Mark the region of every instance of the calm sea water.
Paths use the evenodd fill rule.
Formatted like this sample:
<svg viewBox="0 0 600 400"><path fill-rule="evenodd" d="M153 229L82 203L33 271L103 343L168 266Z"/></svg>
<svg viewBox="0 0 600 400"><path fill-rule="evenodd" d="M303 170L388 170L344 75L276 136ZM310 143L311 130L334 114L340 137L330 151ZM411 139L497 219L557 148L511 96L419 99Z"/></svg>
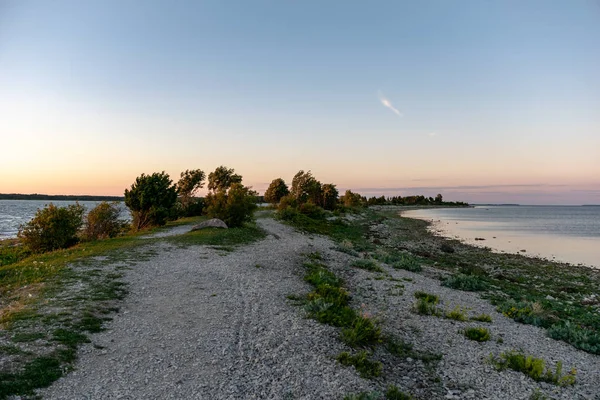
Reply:
<svg viewBox="0 0 600 400"><path fill-rule="evenodd" d="M74 201L59 201L37 200L0 200L0 239L3 239L16 237L20 225L26 223L33 218L38 208L42 208L51 202L55 205L60 206L65 206L77 203ZM88 212L90 210L100 203L99 201L80 201L79 203L85 207ZM129 215L123 204L123 209L121 217L125 219L129 219Z"/></svg>
<svg viewBox="0 0 600 400"><path fill-rule="evenodd" d="M525 254L577 264L582 264L600 268L600 207L594 206L477 206L473 208L458 208L415 210L404 212L404 216L430 220L434 221L432 229L442 235L460 239L469 243L488 247L500 252L509 252ZM481 237L486 240L474 240Z"/></svg>

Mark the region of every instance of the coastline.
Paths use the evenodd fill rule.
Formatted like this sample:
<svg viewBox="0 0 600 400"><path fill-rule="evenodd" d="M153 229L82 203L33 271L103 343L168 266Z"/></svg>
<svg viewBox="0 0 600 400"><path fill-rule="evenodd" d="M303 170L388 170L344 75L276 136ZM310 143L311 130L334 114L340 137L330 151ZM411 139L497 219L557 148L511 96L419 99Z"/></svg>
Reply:
<svg viewBox="0 0 600 400"><path fill-rule="evenodd" d="M476 235L473 228L479 224L479 222L451 221L437 216L433 217L417 212L429 209L424 207L419 209L408 209L399 211L402 217L424 221L428 223L427 231L434 235L448 239L457 240L464 244L491 251L496 254L512 254L549 262L554 262L575 267L582 267L600 270L600 263L592 253L598 240L584 237L573 238L556 236L545 234L539 234L535 235L502 230L493 230L479 231ZM481 223L482 227L489 225Z"/></svg>

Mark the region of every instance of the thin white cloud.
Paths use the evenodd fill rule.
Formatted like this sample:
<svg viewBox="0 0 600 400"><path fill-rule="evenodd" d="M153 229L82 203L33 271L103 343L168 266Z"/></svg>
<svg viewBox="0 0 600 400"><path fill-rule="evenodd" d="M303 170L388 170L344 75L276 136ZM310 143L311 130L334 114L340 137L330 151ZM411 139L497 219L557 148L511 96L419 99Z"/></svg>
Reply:
<svg viewBox="0 0 600 400"><path fill-rule="evenodd" d="M390 100L385 97L381 91L378 92L378 93L380 101L383 106L388 108L393 112L400 117L404 116L403 115L399 110L394 107Z"/></svg>

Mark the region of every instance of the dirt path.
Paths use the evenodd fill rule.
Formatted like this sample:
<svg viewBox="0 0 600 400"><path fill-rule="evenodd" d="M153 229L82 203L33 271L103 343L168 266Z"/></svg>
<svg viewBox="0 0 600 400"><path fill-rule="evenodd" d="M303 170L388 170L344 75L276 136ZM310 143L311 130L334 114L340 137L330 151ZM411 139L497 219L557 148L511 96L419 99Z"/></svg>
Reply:
<svg viewBox="0 0 600 400"><path fill-rule="evenodd" d="M130 284L130 294L106 331L92 337L93 344L83 346L74 371L39 393L45 398L150 399L316 398L333 398L349 392L364 390L369 385L349 369L339 368L333 357L344 349L337 340L333 329L302 317L301 312L286 300L286 295L306 292L309 288L301 279L299 268L304 254L316 250L326 251L333 245L324 238L310 238L271 219L259 219L258 224L270 234L264 240L224 254L202 245L181 249L161 242L155 249L158 255L140 263L127 272L125 279Z"/></svg>

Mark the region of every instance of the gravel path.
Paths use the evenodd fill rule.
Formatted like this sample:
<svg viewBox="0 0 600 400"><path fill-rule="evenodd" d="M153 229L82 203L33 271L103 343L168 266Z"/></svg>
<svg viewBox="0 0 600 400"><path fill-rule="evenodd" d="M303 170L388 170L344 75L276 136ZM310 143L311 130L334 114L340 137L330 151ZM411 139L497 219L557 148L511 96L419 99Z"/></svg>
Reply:
<svg viewBox="0 0 600 400"><path fill-rule="evenodd" d="M258 243L238 248L235 252L222 255L207 247L197 246L181 249L160 243L158 255L147 261L139 263L127 273L126 279L130 285L130 294L106 331L92 337L93 345L84 345L74 371L39 393L49 399L221 399L281 398L300 399L339 398L344 392L365 390L369 385L350 369L341 368L333 358L344 348L337 340L335 329L303 317L298 307L289 304L286 295L306 292L310 288L301 280L300 267L304 254L316 248L327 249L333 244L322 238L312 239L270 219L258 219L260 226L270 234Z"/></svg>

